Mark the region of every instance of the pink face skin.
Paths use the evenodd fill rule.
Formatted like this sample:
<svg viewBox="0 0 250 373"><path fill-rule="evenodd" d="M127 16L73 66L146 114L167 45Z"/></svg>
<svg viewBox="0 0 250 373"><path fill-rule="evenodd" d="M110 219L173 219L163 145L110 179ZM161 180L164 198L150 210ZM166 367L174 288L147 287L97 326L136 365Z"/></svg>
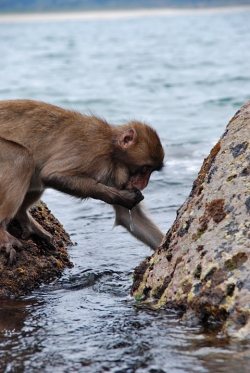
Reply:
<svg viewBox="0 0 250 373"><path fill-rule="evenodd" d="M153 168L149 166L144 166L135 174L134 174L126 185L126 189L130 189L133 187L135 187L139 189L139 190L143 190L147 185L150 178L152 171L153 173Z"/></svg>

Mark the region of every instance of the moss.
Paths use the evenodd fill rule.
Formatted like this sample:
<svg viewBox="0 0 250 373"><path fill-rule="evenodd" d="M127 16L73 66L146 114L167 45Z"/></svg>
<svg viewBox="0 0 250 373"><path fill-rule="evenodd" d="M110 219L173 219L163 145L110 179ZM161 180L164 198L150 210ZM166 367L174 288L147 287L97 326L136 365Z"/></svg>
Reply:
<svg viewBox="0 0 250 373"><path fill-rule="evenodd" d="M225 180L228 182L232 181L233 179L237 177L237 175L235 174L231 175Z"/></svg>
<svg viewBox="0 0 250 373"><path fill-rule="evenodd" d="M153 295L154 298L159 299L161 298L161 294L159 288L157 287L154 291L152 295Z"/></svg>
<svg viewBox="0 0 250 373"><path fill-rule="evenodd" d="M201 237L204 233L204 231L198 231L195 237L195 240L198 240L200 237L201 239Z"/></svg>
<svg viewBox="0 0 250 373"><path fill-rule="evenodd" d="M198 264L194 273L194 277L198 279L200 278L202 272L202 268L201 264Z"/></svg>
<svg viewBox="0 0 250 373"><path fill-rule="evenodd" d="M140 295L136 295L135 298L136 301L140 301L144 299L144 295L142 294L138 294Z"/></svg>
<svg viewBox="0 0 250 373"><path fill-rule="evenodd" d="M229 259L225 262L225 267L230 271L232 271L242 266L248 259L248 258L247 254L243 252L240 252L236 254L231 258Z"/></svg>
<svg viewBox="0 0 250 373"><path fill-rule="evenodd" d="M234 271L235 269L234 264L233 266L233 262L232 264L229 260L226 264L225 262L225 265L229 271Z"/></svg>
<svg viewBox="0 0 250 373"><path fill-rule="evenodd" d="M232 296L234 292L235 288L235 284L233 283L229 284L228 285L226 291L226 295L228 296Z"/></svg>

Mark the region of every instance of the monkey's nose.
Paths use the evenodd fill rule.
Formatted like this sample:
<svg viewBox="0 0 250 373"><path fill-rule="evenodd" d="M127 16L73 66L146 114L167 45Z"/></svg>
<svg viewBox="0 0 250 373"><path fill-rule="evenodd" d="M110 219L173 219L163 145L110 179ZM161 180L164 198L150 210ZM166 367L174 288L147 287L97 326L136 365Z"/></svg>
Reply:
<svg viewBox="0 0 250 373"><path fill-rule="evenodd" d="M146 188L148 184L148 180L138 180L140 181L136 181L138 182L132 186L134 186L140 190L142 190Z"/></svg>

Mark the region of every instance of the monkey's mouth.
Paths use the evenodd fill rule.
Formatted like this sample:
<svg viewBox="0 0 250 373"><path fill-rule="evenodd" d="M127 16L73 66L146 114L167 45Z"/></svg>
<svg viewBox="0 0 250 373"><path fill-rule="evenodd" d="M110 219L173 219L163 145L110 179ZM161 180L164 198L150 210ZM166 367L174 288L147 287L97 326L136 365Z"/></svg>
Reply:
<svg viewBox="0 0 250 373"><path fill-rule="evenodd" d="M135 188L139 190L140 191L144 189L144 187L145 189L148 183L148 180L135 178L131 178L131 180L126 184L125 189L130 189Z"/></svg>

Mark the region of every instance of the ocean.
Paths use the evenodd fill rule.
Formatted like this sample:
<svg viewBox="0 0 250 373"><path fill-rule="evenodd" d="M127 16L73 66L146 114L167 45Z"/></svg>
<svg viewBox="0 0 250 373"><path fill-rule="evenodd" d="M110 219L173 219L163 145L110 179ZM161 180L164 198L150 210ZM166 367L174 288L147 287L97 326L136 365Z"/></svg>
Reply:
<svg viewBox="0 0 250 373"><path fill-rule="evenodd" d="M160 136L166 154L164 171L153 174L144 195L148 213L164 233L172 226L178 209L188 196L203 161L224 131L227 124L240 106L250 99L250 8L174 11L168 10L77 14L0 16L0 100L27 98L43 101L88 114L93 113L113 124L120 124L132 119L144 121L156 129ZM20 299L0 302L0 371L6 373L40 373L85 372L140 373L247 372L249 367L250 343L226 339L216 330L207 329L204 325L187 325L176 312L164 309L156 311L143 307L129 296L134 267L153 252L120 227L113 228L114 214L112 208L99 201L89 200L81 202L52 190L47 190L43 199L71 236L74 245L68 249L74 268L65 271L62 277L51 284L42 286L31 294Z"/></svg>

